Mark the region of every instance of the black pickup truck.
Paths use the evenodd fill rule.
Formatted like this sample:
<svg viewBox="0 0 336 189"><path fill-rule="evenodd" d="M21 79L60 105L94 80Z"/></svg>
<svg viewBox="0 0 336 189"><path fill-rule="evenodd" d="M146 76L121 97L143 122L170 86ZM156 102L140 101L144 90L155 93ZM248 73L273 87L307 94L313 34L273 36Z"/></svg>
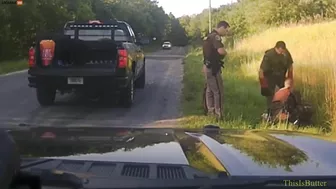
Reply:
<svg viewBox="0 0 336 189"><path fill-rule="evenodd" d="M70 21L65 24L63 34L53 35L38 37L33 47L29 51L29 67L28 74L29 86L35 88L38 102L43 106L52 105L55 100L56 90L62 94L74 91L79 91L90 96L104 96L108 98L114 98L116 93L120 103L126 107L132 107L134 96L134 88L145 88L145 57L140 44L137 40L135 35L131 27L128 23L121 21ZM51 40L55 43L54 55L49 63L42 62L40 44L42 40Z"/></svg>

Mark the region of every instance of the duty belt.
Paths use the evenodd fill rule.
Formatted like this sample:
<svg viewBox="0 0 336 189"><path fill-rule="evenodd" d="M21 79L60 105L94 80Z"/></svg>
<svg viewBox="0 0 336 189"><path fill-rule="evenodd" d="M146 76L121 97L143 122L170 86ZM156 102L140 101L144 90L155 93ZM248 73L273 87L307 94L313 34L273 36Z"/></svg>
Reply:
<svg viewBox="0 0 336 189"><path fill-rule="evenodd" d="M208 60L204 60L204 64L207 68L211 68L213 64L214 63L210 63L212 62ZM222 68L224 68L224 62L220 60L217 62L219 62Z"/></svg>

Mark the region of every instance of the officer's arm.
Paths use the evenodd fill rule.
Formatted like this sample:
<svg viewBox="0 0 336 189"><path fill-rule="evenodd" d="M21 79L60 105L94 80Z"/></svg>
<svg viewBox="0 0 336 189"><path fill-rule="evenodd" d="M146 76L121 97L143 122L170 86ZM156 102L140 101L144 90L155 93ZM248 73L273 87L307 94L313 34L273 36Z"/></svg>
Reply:
<svg viewBox="0 0 336 189"><path fill-rule="evenodd" d="M262 62L260 66L259 73L259 77L260 79L264 79L264 72L270 71L269 70L269 60L270 62L269 58L270 59L268 55L266 53L263 58Z"/></svg>
<svg viewBox="0 0 336 189"><path fill-rule="evenodd" d="M259 70L259 77L260 79L264 79L264 72L261 67Z"/></svg>
<svg viewBox="0 0 336 189"><path fill-rule="evenodd" d="M264 74L265 72L269 71L270 67L269 62L270 62L268 54L266 53L263 58L262 62L260 66L259 73L259 80L261 88L267 88L268 86L268 82L265 77Z"/></svg>
<svg viewBox="0 0 336 189"><path fill-rule="evenodd" d="M291 79L293 79L293 65L290 65L290 66L287 73L287 77Z"/></svg>
<svg viewBox="0 0 336 189"><path fill-rule="evenodd" d="M221 41L221 37L218 35L216 35L213 43L215 48L220 55L225 56L226 56L227 53L225 49L224 50L224 46L222 42Z"/></svg>

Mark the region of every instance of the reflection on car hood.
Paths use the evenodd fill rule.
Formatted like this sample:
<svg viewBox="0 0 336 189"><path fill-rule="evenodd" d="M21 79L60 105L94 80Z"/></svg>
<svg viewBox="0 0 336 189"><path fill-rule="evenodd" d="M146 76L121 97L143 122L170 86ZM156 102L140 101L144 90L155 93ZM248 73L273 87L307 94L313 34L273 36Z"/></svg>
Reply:
<svg viewBox="0 0 336 189"><path fill-rule="evenodd" d="M209 134L199 131L187 131L172 129L123 129L101 128L36 128L28 130L9 131L17 144L23 157L43 157L67 159L99 161L128 162L189 165L206 172L214 173L224 171L231 175L265 175L269 176L284 175L336 175L336 143L331 142L291 133L282 133L254 131L222 130L218 133Z"/></svg>

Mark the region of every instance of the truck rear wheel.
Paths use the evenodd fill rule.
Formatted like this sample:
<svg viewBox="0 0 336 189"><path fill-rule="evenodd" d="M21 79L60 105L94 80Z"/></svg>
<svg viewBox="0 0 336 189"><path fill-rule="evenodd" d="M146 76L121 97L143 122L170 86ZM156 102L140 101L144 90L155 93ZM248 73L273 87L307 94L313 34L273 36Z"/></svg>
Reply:
<svg viewBox="0 0 336 189"><path fill-rule="evenodd" d="M130 108L133 104L134 98L134 78L132 77L129 84L127 86L123 91L121 94L121 105L126 108Z"/></svg>
<svg viewBox="0 0 336 189"><path fill-rule="evenodd" d="M145 88L146 78L146 74L145 67L143 67L143 71L138 79L136 80L135 84L136 88L141 88L141 89Z"/></svg>
<svg viewBox="0 0 336 189"><path fill-rule="evenodd" d="M56 92L56 90L51 89L44 87L38 87L36 90L37 99L40 105L43 106L48 106L53 104L55 100Z"/></svg>

